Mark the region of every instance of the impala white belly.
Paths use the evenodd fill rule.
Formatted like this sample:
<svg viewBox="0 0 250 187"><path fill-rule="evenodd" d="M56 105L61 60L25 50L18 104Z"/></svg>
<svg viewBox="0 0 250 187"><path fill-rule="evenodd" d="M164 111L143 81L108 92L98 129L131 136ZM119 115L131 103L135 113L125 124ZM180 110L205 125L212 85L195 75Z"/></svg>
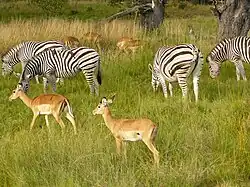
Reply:
<svg viewBox="0 0 250 187"><path fill-rule="evenodd" d="M51 106L52 105L47 104L43 104L38 106L37 107L39 111L39 114L43 115L47 115L52 113Z"/></svg>
<svg viewBox="0 0 250 187"><path fill-rule="evenodd" d="M119 134L122 138L124 141L135 141L142 140L142 132L140 131L120 131Z"/></svg>

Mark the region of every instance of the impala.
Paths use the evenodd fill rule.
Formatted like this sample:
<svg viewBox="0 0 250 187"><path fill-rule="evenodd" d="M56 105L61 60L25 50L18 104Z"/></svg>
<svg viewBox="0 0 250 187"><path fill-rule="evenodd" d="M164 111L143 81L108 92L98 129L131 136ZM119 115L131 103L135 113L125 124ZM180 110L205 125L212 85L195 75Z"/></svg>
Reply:
<svg viewBox="0 0 250 187"><path fill-rule="evenodd" d="M75 135L77 133L76 131L76 127L73 112L72 114L72 109L67 98L61 95L57 94L43 94L38 96L33 99L29 98L24 92L21 85L18 85L17 87L9 98L10 101L20 98L24 103L28 107L33 111L33 117L32 121L30 125L30 131L31 131L34 125L36 118L40 115L45 115L45 119L49 132L50 132L49 122L48 119L48 115L52 114L61 127L63 132L65 126L60 116L62 112L66 112L66 117L72 124L74 131Z"/></svg>
<svg viewBox="0 0 250 187"><path fill-rule="evenodd" d="M102 115L103 118L106 125L111 132L115 138L116 142L117 152L119 155L121 152L122 147L124 150L125 156L126 154L126 148L124 144L127 141L137 141L142 140L153 154L154 158L154 161L157 166L159 165L159 153L155 147L154 144L155 138L157 134L157 128L155 124L149 119L115 119L113 118L109 109L109 105L114 102L113 101L115 96L114 96L110 99L105 98L107 97L103 97L101 101L95 110L93 110L93 115L98 115L96 114Z"/></svg>
<svg viewBox="0 0 250 187"><path fill-rule="evenodd" d="M83 40L88 41L86 42L91 43L95 45L98 49L99 50L101 50L100 41L102 40L102 36L100 34L93 32L88 32L83 35Z"/></svg>
<svg viewBox="0 0 250 187"><path fill-rule="evenodd" d="M133 38L127 37L123 37L119 39L116 46L117 46L120 51L125 51L123 52L129 53L129 51L132 51L134 54L135 52L138 48L142 47L142 44L140 40L134 40Z"/></svg>
<svg viewBox="0 0 250 187"><path fill-rule="evenodd" d="M63 39L63 41L64 45L70 48L73 48L80 47L80 42L76 37L70 36L65 36Z"/></svg>

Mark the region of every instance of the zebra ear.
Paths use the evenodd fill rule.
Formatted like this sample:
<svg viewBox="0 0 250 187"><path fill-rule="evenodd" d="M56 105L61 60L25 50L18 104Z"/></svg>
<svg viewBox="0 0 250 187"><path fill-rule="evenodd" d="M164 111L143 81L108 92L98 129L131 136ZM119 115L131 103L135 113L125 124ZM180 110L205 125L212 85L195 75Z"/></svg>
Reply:
<svg viewBox="0 0 250 187"><path fill-rule="evenodd" d="M31 74L29 74L25 76L27 77L25 78L30 79L31 78Z"/></svg>
<svg viewBox="0 0 250 187"><path fill-rule="evenodd" d="M148 64L148 68L152 73L153 69L153 68L151 64Z"/></svg>

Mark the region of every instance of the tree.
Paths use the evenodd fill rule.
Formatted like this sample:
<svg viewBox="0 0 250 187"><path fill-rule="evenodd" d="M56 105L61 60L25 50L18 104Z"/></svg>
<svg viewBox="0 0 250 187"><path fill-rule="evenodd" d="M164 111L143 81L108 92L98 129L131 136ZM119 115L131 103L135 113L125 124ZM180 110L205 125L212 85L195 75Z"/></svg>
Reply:
<svg viewBox="0 0 250 187"><path fill-rule="evenodd" d="M213 14L217 17L219 30L218 31L218 39L221 40L225 38L230 38L238 36L247 36L248 32L250 28L250 1L248 0L213 0L213 8L211 8Z"/></svg>
<svg viewBox="0 0 250 187"><path fill-rule="evenodd" d="M147 30L152 30L159 27L161 23L162 23L164 19L165 5L165 0L152 0L152 3L146 3L138 5L138 4L131 8L125 10L121 12L115 14L111 16L106 19L107 21L111 21L118 18L128 15L132 13L139 12L140 16L140 25Z"/></svg>

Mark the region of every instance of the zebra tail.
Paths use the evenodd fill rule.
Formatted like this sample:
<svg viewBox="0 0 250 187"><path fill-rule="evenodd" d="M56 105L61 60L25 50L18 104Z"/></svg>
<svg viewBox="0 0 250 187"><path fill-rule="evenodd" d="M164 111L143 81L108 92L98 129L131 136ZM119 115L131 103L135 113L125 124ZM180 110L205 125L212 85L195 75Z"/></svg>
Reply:
<svg viewBox="0 0 250 187"><path fill-rule="evenodd" d="M102 84L102 80L101 71L100 58L98 61L98 69L97 76L97 80L100 86Z"/></svg>

